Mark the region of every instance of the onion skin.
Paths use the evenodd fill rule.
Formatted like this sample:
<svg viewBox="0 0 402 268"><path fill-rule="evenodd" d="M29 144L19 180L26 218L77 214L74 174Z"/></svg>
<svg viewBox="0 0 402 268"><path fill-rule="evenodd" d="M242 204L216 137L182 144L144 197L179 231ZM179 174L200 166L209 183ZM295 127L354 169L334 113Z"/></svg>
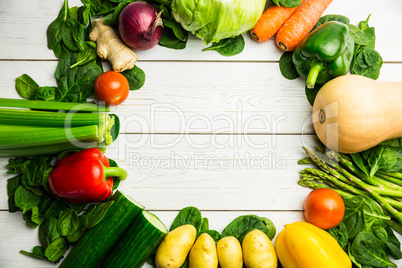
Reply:
<svg viewBox="0 0 402 268"><path fill-rule="evenodd" d="M163 30L163 25L160 12L152 5L143 1L136 1L126 6L120 13L118 26L120 35L124 43L135 50L148 50L155 46L161 38Z"/></svg>

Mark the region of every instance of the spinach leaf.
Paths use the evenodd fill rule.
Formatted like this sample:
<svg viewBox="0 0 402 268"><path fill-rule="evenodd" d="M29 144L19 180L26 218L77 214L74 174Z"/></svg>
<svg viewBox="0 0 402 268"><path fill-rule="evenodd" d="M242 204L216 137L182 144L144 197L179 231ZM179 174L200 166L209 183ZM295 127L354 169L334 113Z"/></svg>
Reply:
<svg viewBox="0 0 402 268"><path fill-rule="evenodd" d="M57 88L52 86L51 87L47 86L49 87L38 87L33 98L35 100L50 101L54 101L55 97L55 93Z"/></svg>
<svg viewBox="0 0 402 268"><path fill-rule="evenodd" d="M60 215L57 222L57 229L59 233L63 236L67 236L71 235L75 232L76 232L79 227L80 224L79 219L76 213L73 209L67 209L67 210L60 212Z"/></svg>
<svg viewBox="0 0 402 268"><path fill-rule="evenodd" d="M371 169L370 170L370 177L374 176L378 169L390 169L396 164L397 160L396 156L392 150L388 147L384 146L376 146L366 152L369 155L367 161Z"/></svg>
<svg viewBox="0 0 402 268"><path fill-rule="evenodd" d="M356 26L351 24L348 24L349 29L349 33L352 37L354 40L355 44L364 46L368 44L370 41L368 37L363 30Z"/></svg>
<svg viewBox="0 0 402 268"><path fill-rule="evenodd" d="M381 142L380 145L384 145L394 147L401 147L402 149L402 138L395 138L397 139L392 139Z"/></svg>
<svg viewBox="0 0 402 268"><path fill-rule="evenodd" d="M313 106L315 99L319 91L323 85L317 85L317 84L313 87L315 88L307 88L307 86L305 86L305 92L307 99L311 106Z"/></svg>
<svg viewBox="0 0 402 268"><path fill-rule="evenodd" d="M15 192L20 185L21 187L21 175L18 175L7 180L7 188L8 202L9 212L11 213L15 212L19 210L19 208L15 203Z"/></svg>
<svg viewBox="0 0 402 268"><path fill-rule="evenodd" d="M329 15L327 15L320 17L320 18L313 28L312 31L314 30L321 25L328 22L333 21L337 21L345 24L349 24L350 22L349 18L345 16L341 15L327 14Z"/></svg>
<svg viewBox="0 0 402 268"><path fill-rule="evenodd" d="M64 237L60 237L55 240L46 248L45 252L45 256L48 260L52 262L56 262L62 258L65 253L68 249L69 248L69 244L67 240Z"/></svg>
<svg viewBox="0 0 402 268"><path fill-rule="evenodd" d="M32 253L22 250L20 250L20 254L21 253L27 256L42 260L46 260L47 258L45 256L45 252L43 248L44 247L39 246L35 246Z"/></svg>
<svg viewBox="0 0 402 268"><path fill-rule="evenodd" d="M293 52L286 52L282 54L279 61L279 66L281 74L287 79L292 80L297 78L300 76L297 71L293 62L292 58Z"/></svg>
<svg viewBox="0 0 402 268"><path fill-rule="evenodd" d="M222 237L231 236L236 237L239 241L241 243L246 234L253 230L257 229L262 231L268 236L271 241L276 234L272 235L272 231L269 230L270 224L268 227L263 219L255 215L246 215L244 216L240 216L234 219L222 232Z"/></svg>
<svg viewBox="0 0 402 268"><path fill-rule="evenodd" d="M387 253L397 260L402 259L402 253L400 249L401 245L398 239L395 235L391 227L387 225L384 226L384 227L388 235L388 239L386 242L386 247Z"/></svg>
<svg viewBox="0 0 402 268"><path fill-rule="evenodd" d="M203 230L198 234L201 235L202 233L206 233L209 234L214 240L216 244L221 238L221 234L218 231L214 230Z"/></svg>
<svg viewBox="0 0 402 268"><path fill-rule="evenodd" d="M335 227L328 230L327 231L331 236L335 238L342 248L344 248L347 246L348 242L347 228L343 222L340 223L340 224Z"/></svg>
<svg viewBox="0 0 402 268"><path fill-rule="evenodd" d="M376 50L367 48L364 48L357 54L356 59L353 66L351 70L352 73L368 77L376 80L379 76L380 72L380 68L382 67L383 61L382 57L380 55Z"/></svg>
<svg viewBox="0 0 402 268"><path fill-rule="evenodd" d="M85 40L85 28L86 24L81 24L78 20L78 16L77 18L73 18L70 11L67 0L64 0L64 3L61 9L57 18L48 26L47 33L48 48L53 50L55 54L58 58L63 57L69 53L69 51L78 51L83 49L83 44Z"/></svg>
<svg viewBox="0 0 402 268"><path fill-rule="evenodd" d="M367 232L360 232L355 238L351 246L351 252L354 257L356 261L363 265L366 265L378 267L384 267L391 266L396 267L396 265L390 261L387 254L384 250L383 243L376 237L372 234Z"/></svg>
<svg viewBox="0 0 402 268"><path fill-rule="evenodd" d="M161 46L172 49L184 49L186 46L188 38L188 34L189 33L185 32L186 38L184 41L179 39L175 36L174 32L172 29L165 27L162 33L161 39L160 39L158 44Z"/></svg>
<svg viewBox="0 0 402 268"><path fill-rule="evenodd" d="M35 94L36 91L39 86L29 75L25 74L22 75L16 79L16 86L15 84L16 90L21 97L28 99L32 99Z"/></svg>
<svg viewBox="0 0 402 268"><path fill-rule="evenodd" d="M171 231L182 225L191 224L195 227L197 231L200 230L202 219L201 213L198 208L190 206L189 207L183 208L178 214L174 220L170 228L170 232Z"/></svg>
<svg viewBox="0 0 402 268"><path fill-rule="evenodd" d="M206 230L209 230L209 222L208 218L204 217L205 218L202 218L200 227L198 231L199 232Z"/></svg>
<svg viewBox="0 0 402 268"><path fill-rule="evenodd" d="M223 39L216 43L214 43L209 47L203 49L203 51L215 50L216 51L225 56L233 56L238 54L242 52L245 46L245 44L244 39L242 35L235 36L237 37Z"/></svg>
<svg viewBox="0 0 402 268"><path fill-rule="evenodd" d="M385 214L382 208L379 204L378 202L367 196L363 196L365 201L363 205L363 211L365 219L366 223L367 222L379 219L384 220L390 220L390 217L385 215Z"/></svg>
<svg viewBox="0 0 402 268"><path fill-rule="evenodd" d="M57 224L58 220L56 218L52 217L48 217L40 224L39 229L39 240L41 244L45 249L54 241L61 236L57 229Z"/></svg>
<svg viewBox="0 0 402 268"><path fill-rule="evenodd" d="M350 155L353 161L360 169L361 170L368 176L370 176L369 173L370 168L369 166L363 158L360 153L354 153Z"/></svg>
<svg viewBox="0 0 402 268"><path fill-rule="evenodd" d="M43 220L43 219L40 214L39 211L39 210L38 206L35 206L32 208L31 221L34 223L38 225L40 225Z"/></svg>
<svg viewBox="0 0 402 268"><path fill-rule="evenodd" d="M129 89L132 90L137 90L141 88L144 85L146 76L143 70L141 69L136 65L131 69L127 70L121 73L127 78L127 79L129 83Z"/></svg>
<svg viewBox="0 0 402 268"><path fill-rule="evenodd" d="M16 189L14 199L16 207L17 206L23 210L23 214L24 214L29 210L38 205L41 201L41 197L35 194L28 190L22 185L21 185Z"/></svg>
<svg viewBox="0 0 402 268"><path fill-rule="evenodd" d="M170 28L173 32L176 38L180 40L181 41L187 41L188 35L187 37L187 32L183 29L180 23L179 24L176 20L169 18L171 19L163 19L163 23L164 27Z"/></svg>
<svg viewBox="0 0 402 268"><path fill-rule="evenodd" d="M61 78L71 67L77 60L78 52L70 52L72 53L68 53L65 57L60 58L59 61L58 65L56 69L55 75L57 83L59 82Z"/></svg>
<svg viewBox="0 0 402 268"><path fill-rule="evenodd" d="M22 174L28 167L32 159L23 157L18 157L16 158L10 158L6 167L8 169L7 174Z"/></svg>
<svg viewBox="0 0 402 268"><path fill-rule="evenodd" d="M355 196L357 197L347 198L349 199L344 199L345 207L345 213L343 221L342 221L345 225L347 230L347 234L349 239L353 238L364 229L365 223L365 219L363 211L363 206L365 202L364 198L360 196Z"/></svg>
<svg viewBox="0 0 402 268"><path fill-rule="evenodd" d="M40 156L33 158L33 159L29 164L29 166L25 169L21 178L21 181L23 185L28 186L42 186L43 181L45 180L47 181L48 176L52 170L51 162L53 157L45 156Z"/></svg>
<svg viewBox="0 0 402 268"><path fill-rule="evenodd" d="M97 47L95 42L90 41L86 41L83 45L83 50L82 50L78 52L75 64L71 65L70 69L80 65L83 65L94 60L97 56Z"/></svg>
<svg viewBox="0 0 402 268"><path fill-rule="evenodd" d="M90 6L91 14L94 15L102 15L110 12L114 10L117 5L117 4L107 0L81 0L81 1L84 5L88 5Z"/></svg>
<svg viewBox="0 0 402 268"><path fill-rule="evenodd" d="M79 216L79 218L80 222L79 227L72 235L66 237L69 243L73 243L77 241L78 241L88 228L88 218L83 215Z"/></svg>
<svg viewBox="0 0 402 268"><path fill-rule="evenodd" d="M288 8L291 8L299 6L301 4L302 0L272 0L272 3L276 4L278 6L282 5Z"/></svg>
<svg viewBox="0 0 402 268"><path fill-rule="evenodd" d="M82 66L78 66L67 71L64 76L62 76L58 84L58 88L56 92L56 101L79 102L84 102L89 97L93 95L93 91L94 83L97 77L102 73L102 69L95 63L90 62Z"/></svg>

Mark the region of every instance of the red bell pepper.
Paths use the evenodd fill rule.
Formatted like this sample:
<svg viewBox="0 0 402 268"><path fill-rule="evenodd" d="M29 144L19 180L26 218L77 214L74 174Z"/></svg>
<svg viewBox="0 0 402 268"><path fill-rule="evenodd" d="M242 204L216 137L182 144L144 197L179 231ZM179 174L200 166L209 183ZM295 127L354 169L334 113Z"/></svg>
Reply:
<svg viewBox="0 0 402 268"><path fill-rule="evenodd" d="M49 187L55 195L71 203L82 203L99 202L105 200L111 195L113 186L113 177L119 177L120 180L124 180L127 176L127 172L123 169L116 167L110 167L108 158L97 148L91 148L73 154L63 158L56 163L48 178Z"/></svg>

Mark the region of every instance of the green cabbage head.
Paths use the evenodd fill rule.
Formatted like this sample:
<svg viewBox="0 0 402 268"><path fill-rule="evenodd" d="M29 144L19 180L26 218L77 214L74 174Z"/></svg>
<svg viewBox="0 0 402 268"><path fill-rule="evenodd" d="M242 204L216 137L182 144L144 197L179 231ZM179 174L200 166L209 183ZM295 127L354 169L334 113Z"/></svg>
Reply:
<svg viewBox="0 0 402 268"><path fill-rule="evenodd" d="M205 44L212 42L217 42L223 39L239 35L253 28L261 16L265 6L266 0L173 0L171 5L172 13L176 21L180 23L184 29L190 32L203 40Z"/></svg>

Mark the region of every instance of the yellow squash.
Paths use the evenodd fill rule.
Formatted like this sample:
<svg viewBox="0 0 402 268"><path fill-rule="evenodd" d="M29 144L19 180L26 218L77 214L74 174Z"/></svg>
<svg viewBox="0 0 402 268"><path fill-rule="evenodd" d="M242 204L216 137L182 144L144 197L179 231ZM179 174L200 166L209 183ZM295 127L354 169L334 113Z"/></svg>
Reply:
<svg viewBox="0 0 402 268"><path fill-rule="evenodd" d="M352 263L348 256L333 237L325 231L307 222L294 222L296 223L287 224L282 232L277 236L275 244L277 255L281 263L284 268L338 268L352 268Z"/></svg>
<svg viewBox="0 0 402 268"><path fill-rule="evenodd" d="M315 131L322 142L328 147L342 153L354 153L366 150L385 140L400 137L402 137L402 106L400 102L402 98L402 82L381 82L357 75L346 75L335 78L324 85L320 90L316 97L313 108L313 122Z"/></svg>

